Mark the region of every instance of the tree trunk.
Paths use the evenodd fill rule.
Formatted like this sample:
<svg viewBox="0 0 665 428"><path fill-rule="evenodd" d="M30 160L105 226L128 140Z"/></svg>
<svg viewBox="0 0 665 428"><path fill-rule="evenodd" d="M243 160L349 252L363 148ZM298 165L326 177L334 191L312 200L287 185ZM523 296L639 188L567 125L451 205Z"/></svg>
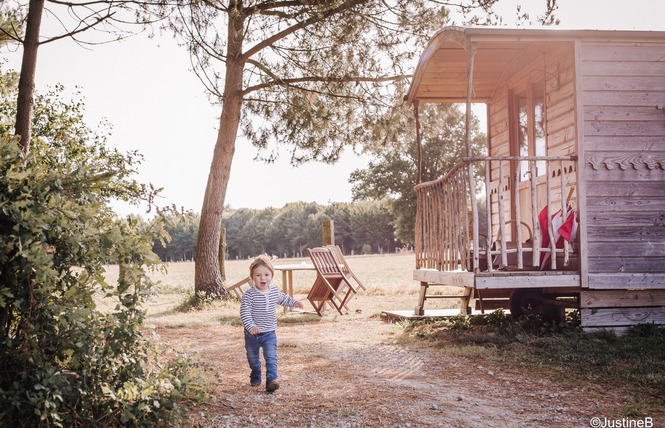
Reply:
<svg viewBox="0 0 665 428"><path fill-rule="evenodd" d="M216 295L223 298L230 296L223 286L223 279L220 273L219 256L220 230L226 192L229 179L232 161L241 114L242 100L242 78L244 63L240 58L242 50L242 43L244 19L241 14L229 14L228 47L226 65L225 87L220 125L202 208L197 242L195 264L195 292Z"/></svg>
<svg viewBox="0 0 665 428"><path fill-rule="evenodd" d="M30 140L31 136L31 124L33 112L35 78L37 55L39 44L40 27L41 23L45 0L30 0L28 14L25 37L23 43L23 53L21 70L18 88L17 111L15 129L15 134L20 136L20 144L26 153L29 151Z"/></svg>
<svg viewBox="0 0 665 428"><path fill-rule="evenodd" d="M220 231L219 254L220 275L224 281L226 280L225 263L226 241L226 230L223 226Z"/></svg>

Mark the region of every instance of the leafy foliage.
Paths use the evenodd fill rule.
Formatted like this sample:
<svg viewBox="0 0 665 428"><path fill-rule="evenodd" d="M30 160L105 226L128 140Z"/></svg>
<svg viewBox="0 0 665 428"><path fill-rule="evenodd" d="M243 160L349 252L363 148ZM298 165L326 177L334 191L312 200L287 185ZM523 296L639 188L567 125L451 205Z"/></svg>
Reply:
<svg viewBox="0 0 665 428"><path fill-rule="evenodd" d="M392 224L394 220L385 201L364 201L356 204L340 203L324 206L313 203L290 203L278 210L271 208L260 210L229 210L223 222L223 226L227 227L227 253L230 258L251 256L265 252L287 257L301 256L307 248L319 247L322 242L322 221L333 220L335 229L335 241L345 253L360 253L365 245L375 252L393 251L399 243L394 236Z"/></svg>
<svg viewBox="0 0 665 428"><path fill-rule="evenodd" d="M82 104L59 104L48 98L38 98L33 138L29 156L6 134L11 125L3 124L0 142L0 272L0 425L24 424L28 426L78 426L127 424L150 427L160 420L170 420L184 411L183 401L204 396L202 380L188 356L180 355L162 356L144 335L141 326L145 315L142 305L150 294L153 285L145 270L158 267L159 259L151 250L153 240L164 233L159 217L150 224L134 218L118 219L108 206L110 196L135 200L145 188L129 178L137 158L104 149L103 141L82 123ZM103 265L110 262L120 262L122 273L116 285L105 283ZM5 98L1 111L12 111Z"/></svg>
<svg viewBox="0 0 665 428"><path fill-rule="evenodd" d="M261 158L271 161L286 148L294 164L313 160L335 162L344 146L360 150L366 145L391 141L393 126L388 113L397 110L407 86L410 71L429 38L445 25L464 23L482 25L500 22L501 18L492 11L497 0L463 0L444 2L433 0L386 1L370 0L303 0L295 2L233 1L212 0L204 2L179 2L177 14L166 6L163 11L171 27L190 49L195 70L215 101L222 103L232 91L241 90L243 107L242 132L261 152ZM545 1L545 14L537 19L549 23L556 6L555 1ZM242 69L241 82L223 71L229 67Z"/></svg>
<svg viewBox="0 0 665 428"><path fill-rule="evenodd" d="M404 108L399 115L390 116L392 125L389 129L393 134L389 143L373 146L372 151L376 156L376 160L371 161L366 168L352 171L349 181L354 184L352 189L354 200L390 198L391 202L391 211L395 219L395 236L403 242L412 244L415 236L415 223L417 203L414 187L418 182L418 162L417 143L415 139L415 120L412 113ZM465 114L458 105L450 104L421 105L420 114L422 142L422 182L431 181L442 177L467 155L465 139ZM480 155L485 149L487 136L479 131L478 120L474 117L471 126L473 155ZM479 170L475 172L482 177L483 171ZM388 129L375 131L387 133Z"/></svg>
<svg viewBox="0 0 665 428"><path fill-rule="evenodd" d="M193 259L195 251L199 217L192 212L188 212L183 215L172 215L164 216L164 228L169 237L157 239L153 242L153 251L159 256L161 261L184 261Z"/></svg>
<svg viewBox="0 0 665 428"><path fill-rule="evenodd" d="M462 0L442 2L435 0L383 1L377 0L302 0L291 2L209 0L205 2L179 2L177 14L166 6L163 11L173 29L190 49L195 70L213 98L221 103L229 86L242 91L243 101L242 131L244 135L261 151L261 158L271 161L287 149L294 164L314 160L334 163L345 146L361 150L365 145L391 141L394 124L389 120L390 112L399 109L412 69L428 39L445 25L488 25L500 23L502 19L492 10L498 0ZM555 24L556 0L544 0L535 8L544 12L536 18L541 24ZM237 61L243 70L241 82L228 82L229 75L222 70ZM531 17L518 8L515 13L518 21L529 21Z"/></svg>
<svg viewBox="0 0 665 428"><path fill-rule="evenodd" d="M295 257L303 255L306 249L320 246L322 242L322 223L327 220L334 221L335 241L347 254L364 252L366 244L369 252L381 253L393 251L402 244L395 237L393 225L395 221L387 200L373 200L351 203L335 203L325 206L314 203L294 202L277 209L269 207L264 209L227 209L221 226L226 228L226 253L229 258L243 258L265 253L273 254L283 257ZM167 217L165 228L171 239L154 240L153 251L164 261L189 261L195 252L198 216L190 213L184 217L179 215Z"/></svg>
<svg viewBox="0 0 665 428"><path fill-rule="evenodd" d="M16 7L6 6L3 4L0 8L0 46L22 36L22 26L20 23L24 18L20 9Z"/></svg>

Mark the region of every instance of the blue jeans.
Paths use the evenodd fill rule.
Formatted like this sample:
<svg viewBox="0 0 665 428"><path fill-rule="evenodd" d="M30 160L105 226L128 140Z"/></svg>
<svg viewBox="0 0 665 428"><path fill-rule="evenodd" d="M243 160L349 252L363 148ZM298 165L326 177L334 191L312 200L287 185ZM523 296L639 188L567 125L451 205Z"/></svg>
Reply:
<svg viewBox="0 0 665 428"><path fill-rule="evenodd" d="M263 354L266 364L266 385L277 378L277 340L275 331L263 332L256 335L252 335L244 328L245 342L245 347L247 354L247 358L251 369L250 380L252 384L261 384L261 370L260 349L263 348Z"/></svg>

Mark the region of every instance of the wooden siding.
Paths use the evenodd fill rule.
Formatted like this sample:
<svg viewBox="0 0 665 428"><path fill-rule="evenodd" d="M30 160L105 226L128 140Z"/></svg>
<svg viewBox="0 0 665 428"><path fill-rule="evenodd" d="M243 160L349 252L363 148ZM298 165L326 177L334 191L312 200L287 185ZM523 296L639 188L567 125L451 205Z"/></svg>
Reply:
<svg viewBox="0 0 665 428"><path fill-rule="evenodd" d="M610 307L612 308L592 309L581 309L582 324L586 331L588 327L602 327L606 329L616 330L618 327L622 327L640 324L665 324L665 307L651 308L622 308Z"/></svg>
<svg viewBox="0 0 665 428"><path fill-rule="evenodd" d="M587 234L589 288L622 288L620 280L611 279L607 274L617 274L616 279L631 275L630 288L665 288L662 275L665 270L665 111L662 107L665 103L665 41L645 43L581 43L581 64L582 110L584 141L584 177L587 184L586 206L588 219Z"/></svg>
<svg viewBox="0 0 665 428"><path fill-rule="evenodd" d="M637 290L617 289L615 290L582 290L580 297L582 323L586 331L591 331L603 328L625 333L629 327L638 324L648 323L665 324L665 289L647 290ZM607 276L607 281L621 288L629 287L632 279L636 279L639 285L644 284L637 275L630 276L613 274Z"/></svg>
<svg viewBox="0 0 665 428"><path fill-rule="evenodd" d="M665 40L658 43L580 43L580 60L581 114L583 138L583 181L586 185L586 221L585 230L587 258L588 288L582 291L580 301L582 325L585 329L611 328L616 331L626 331L630 326L642 323L665 324L665 109Z"/></svg>

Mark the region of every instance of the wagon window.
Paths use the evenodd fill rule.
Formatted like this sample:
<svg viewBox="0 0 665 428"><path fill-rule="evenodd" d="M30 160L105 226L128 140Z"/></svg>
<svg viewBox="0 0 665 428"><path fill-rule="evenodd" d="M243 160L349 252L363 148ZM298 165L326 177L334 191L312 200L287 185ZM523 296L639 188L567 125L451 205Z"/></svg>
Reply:
<svg viewBox="0 0 665 428"><path fill-rule="evenodd" d="M547 156L546 150L545 121L544 87L542 83L537 83L533 85L534 101L534 132L535 138L534 151L533 155L538 156ZM546 161L539 161L537 164L537 176L546 175Z"/></svg>
<svg viewBox="0 0 665 428"><path fill-rule="evenodd" d="M525 91L521 93L518 93L515 98L515 110L517 114L517 139L519 152L519 156L528 156L530 152L529 136L532 135L529 129L529 112L527 98L527 92ZM529 161L519 161L520 174L519 172L520 181L529 180Z"/></svg>
<svg viewBox="0 0 665 428"><path fill-rule="evenodd" d="M515 119L517 133L516 137L519 156L546 156L546 143L544 122L545 118L545 109L542 82L532 85L521 92L515 94L513 101L515 103L513 110L516 115ZM520 170L520 181L530 180L530 167L528 161L521 161L519 166ZM538 161L536 167L538 176L544 175L546 171L545 161Z"/></svg>

